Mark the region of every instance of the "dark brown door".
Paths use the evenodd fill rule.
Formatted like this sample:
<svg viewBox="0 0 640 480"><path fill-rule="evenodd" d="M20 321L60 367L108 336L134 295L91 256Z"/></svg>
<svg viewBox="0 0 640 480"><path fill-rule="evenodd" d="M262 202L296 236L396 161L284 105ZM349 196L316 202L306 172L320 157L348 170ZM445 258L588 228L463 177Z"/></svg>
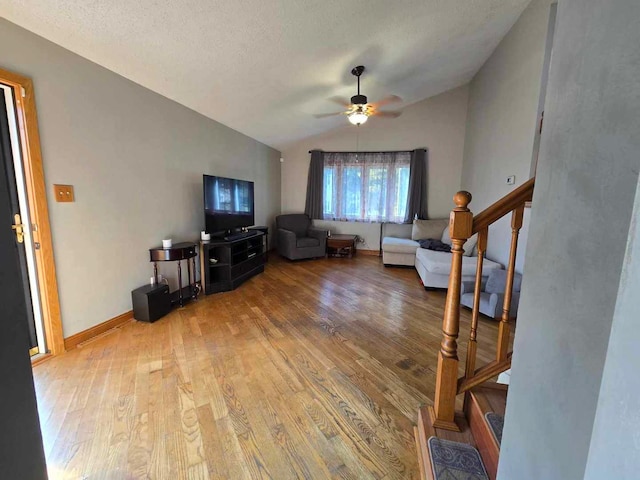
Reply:
<svg viewBox="0 0 640 480"><path fill-rule="evenodd" d="M0 97L0 189L0 431L0 478L38 480L47 478L29 351L31 345L29 326L31 304L27 303L28 284L25 277L24 248L17 240L17 236L12 227L16 211L14 206L15 180L12 167L8 172L9 159L4 136L8 133L8 123L3 93Z"/></svg>

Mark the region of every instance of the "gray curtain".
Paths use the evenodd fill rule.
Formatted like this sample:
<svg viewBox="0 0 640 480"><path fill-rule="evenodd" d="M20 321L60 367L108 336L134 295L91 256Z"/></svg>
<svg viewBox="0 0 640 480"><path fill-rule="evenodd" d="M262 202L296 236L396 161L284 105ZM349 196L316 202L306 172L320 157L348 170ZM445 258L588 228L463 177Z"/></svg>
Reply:
<svg viewBox="0 0 640 480"><path fill-rule="evenodd" d="M312 150L308 176L307 192L306 196L305 213L312 219L322 219L323 215L323 187L324 165L324 152L317 150Z"/></svg>
<svg viewBox="0 0 640 480"><path fill-rule="evenodd" d="M407 207L405 217L405 223L411 223L416 215L421 219L427 219L427 158L426 149L417 149L411 152L409 185Z"/></svg>

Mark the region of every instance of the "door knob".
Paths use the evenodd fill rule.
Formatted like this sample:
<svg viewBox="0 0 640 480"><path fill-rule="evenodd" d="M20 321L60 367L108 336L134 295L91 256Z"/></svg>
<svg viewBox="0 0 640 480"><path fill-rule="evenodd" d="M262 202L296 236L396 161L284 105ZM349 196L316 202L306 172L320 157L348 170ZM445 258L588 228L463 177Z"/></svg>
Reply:
<svg viewBox="0 0 640 480"><path fill-rule="evenodd" d="M24 241L24 229L23 231L24 226L21 222L21 218L19 214L15 214L14 217L14 225L12 225L12 229L15 231L16 237L18 243L23 243Z"/></svg>

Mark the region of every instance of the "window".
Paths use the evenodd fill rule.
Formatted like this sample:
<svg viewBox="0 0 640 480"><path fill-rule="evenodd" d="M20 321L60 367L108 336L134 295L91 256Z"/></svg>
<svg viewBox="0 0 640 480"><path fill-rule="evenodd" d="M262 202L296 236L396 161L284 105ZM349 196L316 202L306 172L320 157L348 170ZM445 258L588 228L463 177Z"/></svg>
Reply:
<svg viewBox="0 0 640 480"><path fill-rule="evenodd" d="M407 205L410 167L410 152L354 153L337 153L325 153L323 187L323 219L374 222L404 222Z"/></svg>

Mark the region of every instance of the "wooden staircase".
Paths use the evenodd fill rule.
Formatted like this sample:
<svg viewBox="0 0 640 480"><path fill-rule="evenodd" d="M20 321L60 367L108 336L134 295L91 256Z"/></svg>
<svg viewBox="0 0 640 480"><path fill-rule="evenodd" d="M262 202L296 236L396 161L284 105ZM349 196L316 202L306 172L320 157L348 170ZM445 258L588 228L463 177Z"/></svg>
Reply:
<svg viewBox="0 0 640 480"><path fill-rule="evenodd" d="M504 416L508 387L488 381L510 368L512 353L508 349L513 318L509 315L511 304L519 232L522 226L525 204L532 200L535 179L533 178L474 217L468 207L472 197L470 193L461 190L454 197L455 207L450 216L450 233L452 241L452 264L447 293L443 323L443 337L439 353L434 404L421 407L418 413L418 424L415 431L420 466L423 478L431 480L434 476L429 453L428 440L431 436L474 446L479 452L490 480L496 479L500 445L491 430L486 417L487 412ZM511 213L511 243L504 300L496 345L496 358L491 362L478 368L476 364L477 334L482 277L482 267L487 245L490 225ZM459 335L463 245L474 234L478 235L477 247L478 251L473 308L464 373L460 378L457 340ZM463 410L456 412L456 400L459 395L464 395Z"/></svg>

